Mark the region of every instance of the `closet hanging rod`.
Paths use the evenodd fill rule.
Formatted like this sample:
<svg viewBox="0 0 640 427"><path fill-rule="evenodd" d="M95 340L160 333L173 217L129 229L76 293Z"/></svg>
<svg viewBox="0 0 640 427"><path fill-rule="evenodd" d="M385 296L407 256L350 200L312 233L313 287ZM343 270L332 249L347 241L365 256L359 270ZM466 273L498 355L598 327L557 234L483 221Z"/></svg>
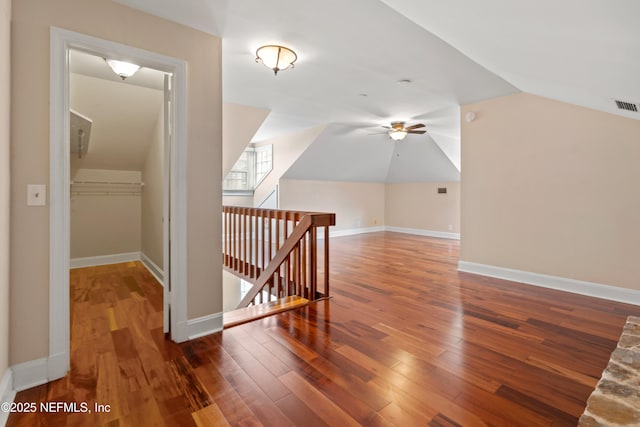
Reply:
<svg viewBox="0 0 640 427"><path fill-rule="evenodd" d="M80 181L74 180L70 182L72 183L70 184L95 184L116 185L135 185L144 186L144 182L129 182L107 181Z"/></svg>

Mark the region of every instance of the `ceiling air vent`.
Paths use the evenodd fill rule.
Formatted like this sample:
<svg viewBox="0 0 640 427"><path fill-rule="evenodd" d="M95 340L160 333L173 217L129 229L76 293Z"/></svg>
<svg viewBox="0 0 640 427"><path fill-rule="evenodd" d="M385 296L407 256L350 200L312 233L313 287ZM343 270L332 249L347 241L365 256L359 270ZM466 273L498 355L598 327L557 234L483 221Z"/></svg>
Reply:
<svg viewBox="0 0 640 427"><path fill-rule="evenodd" d="M615 100L616 106L617 104L618 109L635 112L638 112L638 107L636 104L628 102L617 100Z"/></svg>

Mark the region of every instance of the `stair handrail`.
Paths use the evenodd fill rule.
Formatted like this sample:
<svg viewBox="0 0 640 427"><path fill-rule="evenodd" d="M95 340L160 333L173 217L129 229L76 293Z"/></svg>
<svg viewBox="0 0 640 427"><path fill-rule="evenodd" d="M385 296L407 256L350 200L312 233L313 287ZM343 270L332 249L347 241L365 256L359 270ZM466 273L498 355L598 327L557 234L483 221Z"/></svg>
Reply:
<svg viewBox="0 0 640 427"><path fill-rule="evenodd" d="M335 214L327 213L292 211L224 206L223 211L226 230L223 245L223 257L225 267L242 276L251 283L252 287L239 304L238 308L245 307L254 302L259 295L262 302L264 288L269 284L269 293L273 290L274 283L278 283L276 297L296 295L313 300L319 297L328 296L329 286L328 278L329 272L328 227L335 225ZM317 235L319 227L324 227L324 292L318 292L317 281L318 258L317 251ZM274 226L271 221L275 221L276 237L275 255L271 252L273 233L269 232L269 256L265 259L264 228ZM259 227L262 235L262 253L258 253ZM227 239L235 239L237 235L243 237L234 244L228 245ZM283 244L278 243L280 238L280 231L284 231ZM293 224L290 234L286 222ZM274 294L268 293L266 298L270 299ZM281 269L285 265L283 276Z"/></svg>

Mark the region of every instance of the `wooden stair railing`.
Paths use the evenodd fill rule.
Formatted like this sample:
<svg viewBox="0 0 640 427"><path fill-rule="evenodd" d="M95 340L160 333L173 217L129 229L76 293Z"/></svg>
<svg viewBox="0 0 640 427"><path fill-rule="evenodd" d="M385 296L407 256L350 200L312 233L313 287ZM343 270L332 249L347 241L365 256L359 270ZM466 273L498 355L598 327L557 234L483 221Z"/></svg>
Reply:
<svg viewBox="0 0 640 427"><path fill-rule="evenodd" d="M223 226L225 238L223 244L223 262L225 267L240 276L253 285L237 307L242 308L254 304L268 302L295 295L312 301L329 295L329 227L335 225L335 214L223 206ZM318 229L324 229L323 251L318 251ZM322 275L323 289L318 289L318 272ZM323 262L319 262L319 255L323 257Z"/></svg>

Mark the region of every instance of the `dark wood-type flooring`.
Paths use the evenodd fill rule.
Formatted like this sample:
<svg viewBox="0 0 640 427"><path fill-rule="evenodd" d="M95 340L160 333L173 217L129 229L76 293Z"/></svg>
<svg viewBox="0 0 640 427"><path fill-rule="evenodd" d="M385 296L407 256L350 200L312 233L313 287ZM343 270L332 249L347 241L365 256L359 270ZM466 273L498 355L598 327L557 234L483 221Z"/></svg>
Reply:
<svg viewBox="0 0 640 427"><path fill-rule="evenodd" d="M110 413L11 414L7 426L288 426L353 426L575 426L588 398L609 359L628 314L640 315L639 307L456 272L459 242L385 232L331 239L331 299L243 325L178 345L165 340L162 331L162 289L139 263L72 270L72 371L63 379L18 393L17 402L60 401L110 405Z"/></svg>

